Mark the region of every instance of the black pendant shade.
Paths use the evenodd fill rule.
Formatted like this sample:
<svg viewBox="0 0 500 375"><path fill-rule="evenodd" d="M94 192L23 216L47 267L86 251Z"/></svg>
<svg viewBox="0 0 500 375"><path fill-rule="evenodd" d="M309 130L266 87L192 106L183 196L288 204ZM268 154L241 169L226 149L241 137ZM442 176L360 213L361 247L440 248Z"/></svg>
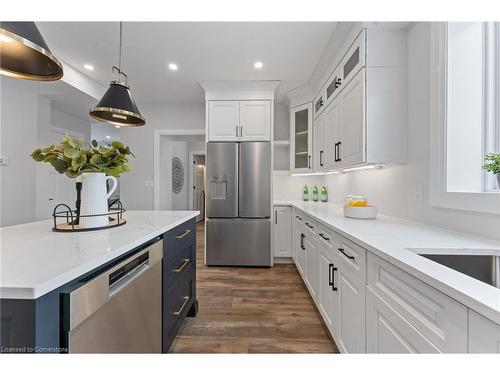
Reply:
<svg viewBox="0 0 500 375"><path fill-rule="evenodd" d="M112 81L109 88L96 106L89 111L90 116L97 120L124 127L135 127L145 125L145 119L140 113L127 85L117 81Z"/></svg>
<svg viewBox="0 0 500 375"><path fill-rule="evenodd" d="M0 22L0 73L11 77L39 81L52 81L60 79L63 75L63 70L62 65L51 52L48 47L34 22Z"/></svg>
<svg viewBox="0 0 500 375"><path fill-rule="evenodd" d="M102 98L96 106L89 111L89 115L96 120L109 123L121 127L137 127L145 125L145 118L141 115L135 102L131 94L128 84L128 76L121 70L122 62L122 22L119 23L119 62L118 67L113 66L112 71L115 78L111 81L110 86ZM123 76L125 82L120 81Z"/></svg>

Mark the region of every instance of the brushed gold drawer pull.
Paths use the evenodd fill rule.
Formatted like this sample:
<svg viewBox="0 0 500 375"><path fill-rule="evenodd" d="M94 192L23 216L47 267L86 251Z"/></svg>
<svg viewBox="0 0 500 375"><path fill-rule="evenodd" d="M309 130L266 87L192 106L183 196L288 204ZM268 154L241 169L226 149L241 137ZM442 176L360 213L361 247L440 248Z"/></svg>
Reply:
<svg viewBox="0 0 500 375"><path fill-rule="evenodd" d="M191 260L187 258L186 257L183 261L182 265L176 269L175 269L172 271L178 273L182 271L190 261Z"/></svg>
<svg viewBox="0 0 500 375"><path fill-rule="evenodd" d="M173 315L178 316L181 314L185 307L189 299L189 296L185 296L183 297L184 301L179 310L173 313Z"/></svg>
<svg viewBox="0 0 500 375"><path fill-rule="evenodd" d="M181 235L177 235L175 238L177 239L175 240L179 240L183 238L187 235L191 233L191 229L188 229L184 231Z"/></svg>

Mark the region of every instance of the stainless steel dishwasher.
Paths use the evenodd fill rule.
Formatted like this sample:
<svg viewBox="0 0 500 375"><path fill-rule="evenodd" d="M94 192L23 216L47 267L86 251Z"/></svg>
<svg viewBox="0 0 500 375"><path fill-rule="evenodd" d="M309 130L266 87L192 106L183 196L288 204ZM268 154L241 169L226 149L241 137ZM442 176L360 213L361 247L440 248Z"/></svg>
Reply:
<svg viewBox="0 0 500 375"><path fill-rule="evenodd" d="M82 282L72 290L62 293L63 344L67 345L69 353L160 353L162 348L162 266L163 242L161 240L134 254L108 269Z"/></svg>

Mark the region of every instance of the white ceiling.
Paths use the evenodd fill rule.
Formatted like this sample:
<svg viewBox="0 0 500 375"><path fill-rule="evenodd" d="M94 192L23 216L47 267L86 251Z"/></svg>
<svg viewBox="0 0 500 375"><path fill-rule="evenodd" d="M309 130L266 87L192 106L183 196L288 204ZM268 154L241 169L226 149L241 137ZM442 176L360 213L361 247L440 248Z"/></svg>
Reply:
<svg viewBox="0 0 500 375"><path fill-rule="evenodd" d="M203 102L204 96L198 82L217 80L281 80L278 90L278 100L285 92L307 83L337 25L333 22L274 22L268 23L246 22L235 23L211 22L184 23L180 22L124 22L123 27L123 70L128 76L132 92L137 102ZM117 22L37 22L40 30L53 53L60 58L105 86L110 82L112 65L117 65L118 55L118 36L119 26ZM173 73L167 67L170 62L178 64L179 70ZM265 66L257 71L252 64L259 59ZM89 72L82 67L87 63L94 65L96 70Z"/></svg>

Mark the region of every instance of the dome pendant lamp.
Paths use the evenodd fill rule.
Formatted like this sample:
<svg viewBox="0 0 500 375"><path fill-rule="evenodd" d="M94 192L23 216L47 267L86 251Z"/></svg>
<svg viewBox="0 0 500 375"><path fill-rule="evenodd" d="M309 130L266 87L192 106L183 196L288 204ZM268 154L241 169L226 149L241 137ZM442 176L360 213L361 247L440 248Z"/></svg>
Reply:
<svg viewBox="0 0 500 375"><path fill-rule="evenodd" d="M16 78L39 81L52 81L59 80L63 75L63 67L56 57L52 54L34 22L0 22L0 74Z"/></svg>
<svg viewBox="0 0 500 375"><path fill-rule="evenodd" d="M107 91L97 105L89 111L89 115L93 118L99 121L106 122L113 125L121 127L136 127L145 125L145 118L141 115L135 102L131 94L128 84L128 76L121 70L122 52L122 22L120 22L119 64L118 67L114 66L112 68L113 78ZM122 76L126 82L121 81Z"/></svg>

